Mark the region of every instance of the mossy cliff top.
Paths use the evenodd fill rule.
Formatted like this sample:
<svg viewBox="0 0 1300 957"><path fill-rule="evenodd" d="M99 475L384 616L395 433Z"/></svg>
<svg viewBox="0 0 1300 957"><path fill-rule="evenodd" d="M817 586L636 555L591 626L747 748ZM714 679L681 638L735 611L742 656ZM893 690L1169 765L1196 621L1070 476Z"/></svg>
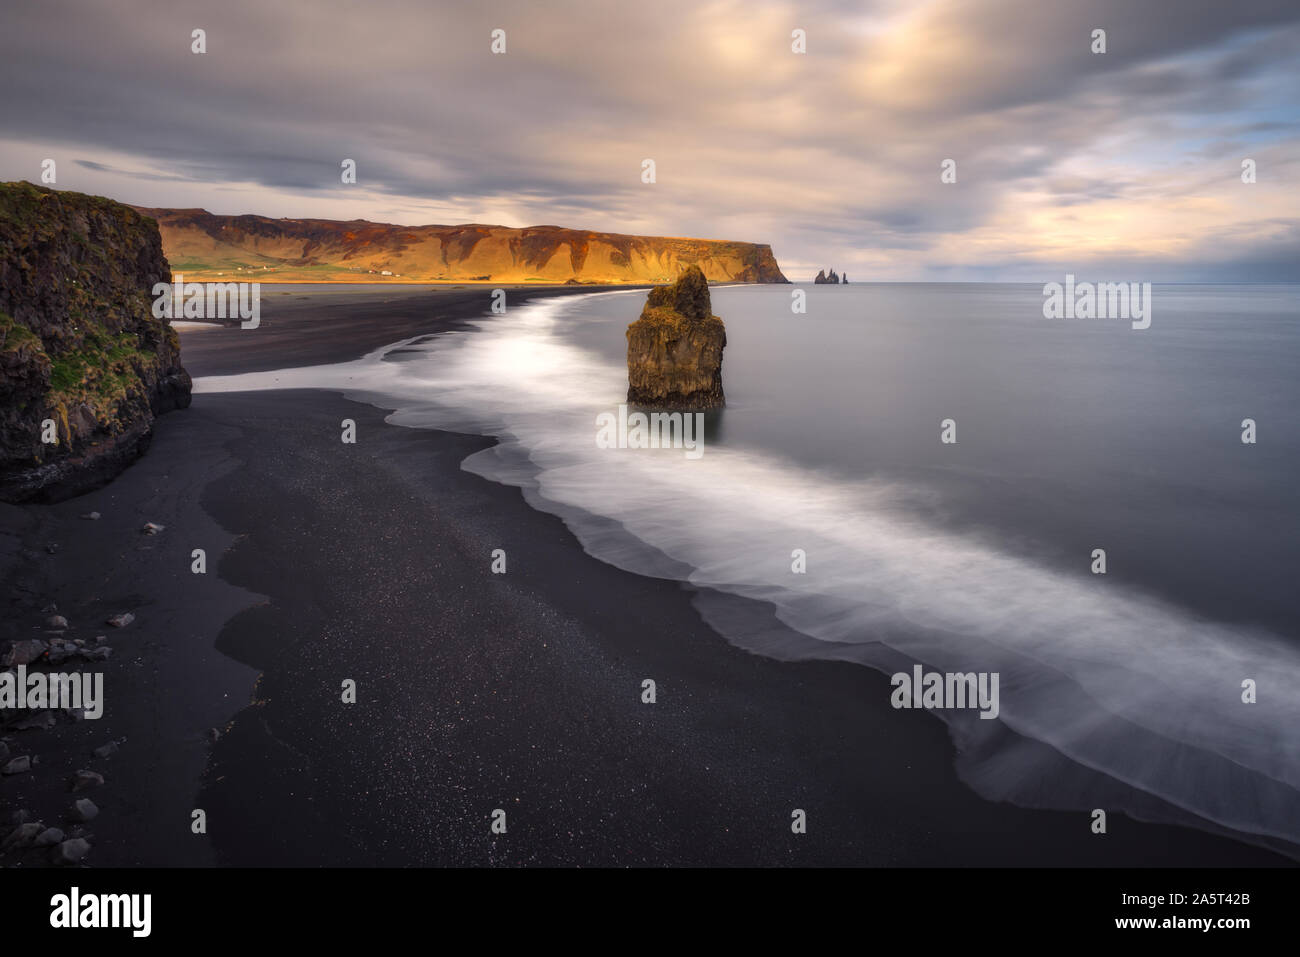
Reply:
<svg viewBox="0 0 1300 957"><path fill-rule="evenodd" d="M180 362L178 336L166 321L152 317L153 285L172 279L156 223L124 205L107 199L23 183L0 183L0 500L56 499L103 483L147 448L154 416L190 404L190 381ZM52 421L55 442L41 441L48 436Z"/></svg>

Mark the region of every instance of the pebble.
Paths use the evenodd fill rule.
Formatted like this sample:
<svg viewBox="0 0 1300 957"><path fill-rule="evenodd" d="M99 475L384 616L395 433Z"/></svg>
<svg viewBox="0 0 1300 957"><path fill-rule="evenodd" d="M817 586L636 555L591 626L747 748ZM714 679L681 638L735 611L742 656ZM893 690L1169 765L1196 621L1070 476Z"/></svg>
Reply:
<svg viewBox="0 0 1300 957"><path fill-rule="evenodd" d="M113 616L108 619L106 623L113 627L120 628L125 627L133 622L135 616L131 613L125 612Z"/></svg>
<svg viewBox="0 0 1300 957"><path fill-rule="evenodd" d="M29 772L32 764L30 756L24 755L11 759L0 772L5 775L11 775Z"/></svg>
<svg viewBox="0 0 1300 957"><path fill-rule="evenodd" d="M80 517L85 520L96 520L100 519L101 515L98 511L93 511L88 513L82 514Z"/></svg>
<svg viewBox="0 0 1300 957"><path fill-rule="evenodd" d="M57 828L48 828L43 831L35 838L34 845L38 847L53 846L61 843L65 840L64 832Z"/></svg>
<svg viewBox="0 0 1300 957"><path fill-rule="evenodd" d="M111 741L106 744L94 749L93 755L98 758L107 758L117 753L119 749L119 744L115 741Z"/></svg>
<svg viewBox="0 0 1300 957"><path fill-rule="evenodd" d="M47 655L48 664L52 666L56 666L73 656L74 652L62 647L56 648L52 646Z"/></svg>
<svg viewBox="0 0 1300 957"><path fill-rule="evenodd" d="M20 641L14 642L8 651L0 662L0 666L6 667L30 664L40 658L46 651L46 643L39 639L27 639Z"/></svg>
<svg viewBox="0 0 1300 957"><path fill-rule="evenodd" d="M15 730L23 731L28 730L48 730L54 727L56 722L53 712L46 710L29 716L14 724Z"/></svg>
<svg viewBox="0 0 1300 957"><path fill-rule="evenodd" d="M77 771L73 780L73 789L74 793L84 791L104 784L104 777L100 774L96 772L82 769Z"/></svg>
<svg viewBox="0 0 1300 957"><path fill-rule="evenodd" d="M63 841L56 849L54 856L55 862L68 865L79 863L89 852L91 848L86 840L79 838Z"/></svg>
<svg viewBox="0 0 1300 957"><path fill-rule="evenodd" d="M99 811L98 807L90 799L84 798L76 801L73 805L71 811L71 819L77 821L84 823L94 819L98 815Z"/></svg>
<svg viewBox="0 0 1300 957"><path fill-rule="evenodd" d="M55 630L65 630L69 628L69 622L64 616L58 615L53 615L46 619L45 624L47 628Z"/></svg>
<svg viewBox="0 0 1300 957"><path fill-rule="evenodd" d="M145 524L142 530L145 534L154 535L164 530L165 526L151 522Z"/></svg>
<svg viewBox="0 0 1300 957"><path fill-rule="evenodd" d="M56 638L52 640L46 653L47 662L52 666L56 666L70 658L80 656L89 660L105 660L111 656L112 652L111 648L102 644L103 640L102 636L96 640L96 646L90 646L86 639L77 639L71 642L63 639ZM24 656L29 656L34 649L30 649L24 652Z"/></svg>
<svg viewBox="0 0 1300 957"><path fill-rule="evenodd" d="M29 846L39 833L45 829L43 824L36 822L19 824L4 840L1 846L6 847L24 847Z"/></svg>

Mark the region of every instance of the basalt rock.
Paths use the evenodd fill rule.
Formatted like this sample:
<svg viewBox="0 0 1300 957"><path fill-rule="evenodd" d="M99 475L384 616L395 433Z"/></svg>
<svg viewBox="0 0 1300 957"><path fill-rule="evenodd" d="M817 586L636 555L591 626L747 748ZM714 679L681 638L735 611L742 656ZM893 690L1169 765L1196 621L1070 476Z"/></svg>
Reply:
<svg viewBox="0 0 1300 957"><path fill-rule="evenodd" d="M153 286L172 280L156 223L127 206L106 199L22 183L0 184L0 501L57 501L102 485L141 455L149 445L155 416L190 405L191 379L180 363L178 335L166 320L152 317ZM42 440L51 421L54 443Z"/></svg>
<svg viewBox="0 0 1300 957"><path fill-rule="evenodd" d="M673 285L655 287L650 292L640 317L627 328L629 389L627 403L651 409L695 411L721 407L725 404L721 374L722 356L726 343L725 327L721 319L713 315L707 280L698 266L688 266Z"/></svg>

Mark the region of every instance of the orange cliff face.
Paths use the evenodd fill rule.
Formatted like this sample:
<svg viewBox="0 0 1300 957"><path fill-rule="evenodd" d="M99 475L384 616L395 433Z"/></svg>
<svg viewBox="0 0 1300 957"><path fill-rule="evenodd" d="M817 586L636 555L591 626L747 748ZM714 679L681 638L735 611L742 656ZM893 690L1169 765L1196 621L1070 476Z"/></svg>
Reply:
<svg viewBox="0 0 1300 957"><path fill-rule="evenodd" d="M768 245L730 241L667 237L647 237L540 226L521 228L471 224L452 226L435 225L412 227L356 221L272 219L258 216L219 216L200 209L137 209L158 222L165 252L175 272L195 281L236 280L254 275L260 282L376 282L617 283L640 284L673 282L684 267L697 264L710 281L787 283Z"/></svg>

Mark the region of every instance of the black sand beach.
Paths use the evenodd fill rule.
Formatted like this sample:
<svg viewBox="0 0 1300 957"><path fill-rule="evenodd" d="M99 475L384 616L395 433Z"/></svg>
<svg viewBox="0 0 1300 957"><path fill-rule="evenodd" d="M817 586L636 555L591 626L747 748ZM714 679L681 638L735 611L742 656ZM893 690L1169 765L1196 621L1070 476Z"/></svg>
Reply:
<svg viewBox="0 0 1300 957"><path fill-rule="evenodd" d="M0 507L6 638L30 636L54 601L77 637L109 636L105 718L7 734L12 753L41 755L34 772L0 780L0 810L27 809L47 822L70 804L66 781L81 766L103 772L90 865L899 865L1246 866L1290 863L1270 852L1190 829L1143 824L1115 814L1105 837L1090 834L1087 813L1026 810L983 801L958 781L945 726L922 712L891 709L887 677L840 662L785 664L736 650L702 622L685 586L625 573L587 556L558 518L529 509L518 490L490 484L458 467L486 438L386 426L383 411L326 392L197 393L191 409L160 418L149 454L103 490L55 506ZM195 377L352 359L386 342L458 327L486 310L488 290L415 289L280 294L268 286L261 328L183 331L183 362ZM97 623L124 609L137 619L118 633ZM91 748L124 737L116 756L91 759ZM45 859L27 850L0 858L6 864L37 864ZM207 550L208 574L189 572L194 548ZM508 552L508 574L489 572L494 548ZM357 422L357 444L338 441L343 418ZM189 831L194 808L207 812L207 836ZM791 834L791 811L807 811L807 834ZM493 809L507 812L507 833L490 832ZM640 701L645 677L657 682L657 704ZM358 703L341 703L343 680L356 681ZM154 537L138 531L149 520L166 526Z"/></svg>

